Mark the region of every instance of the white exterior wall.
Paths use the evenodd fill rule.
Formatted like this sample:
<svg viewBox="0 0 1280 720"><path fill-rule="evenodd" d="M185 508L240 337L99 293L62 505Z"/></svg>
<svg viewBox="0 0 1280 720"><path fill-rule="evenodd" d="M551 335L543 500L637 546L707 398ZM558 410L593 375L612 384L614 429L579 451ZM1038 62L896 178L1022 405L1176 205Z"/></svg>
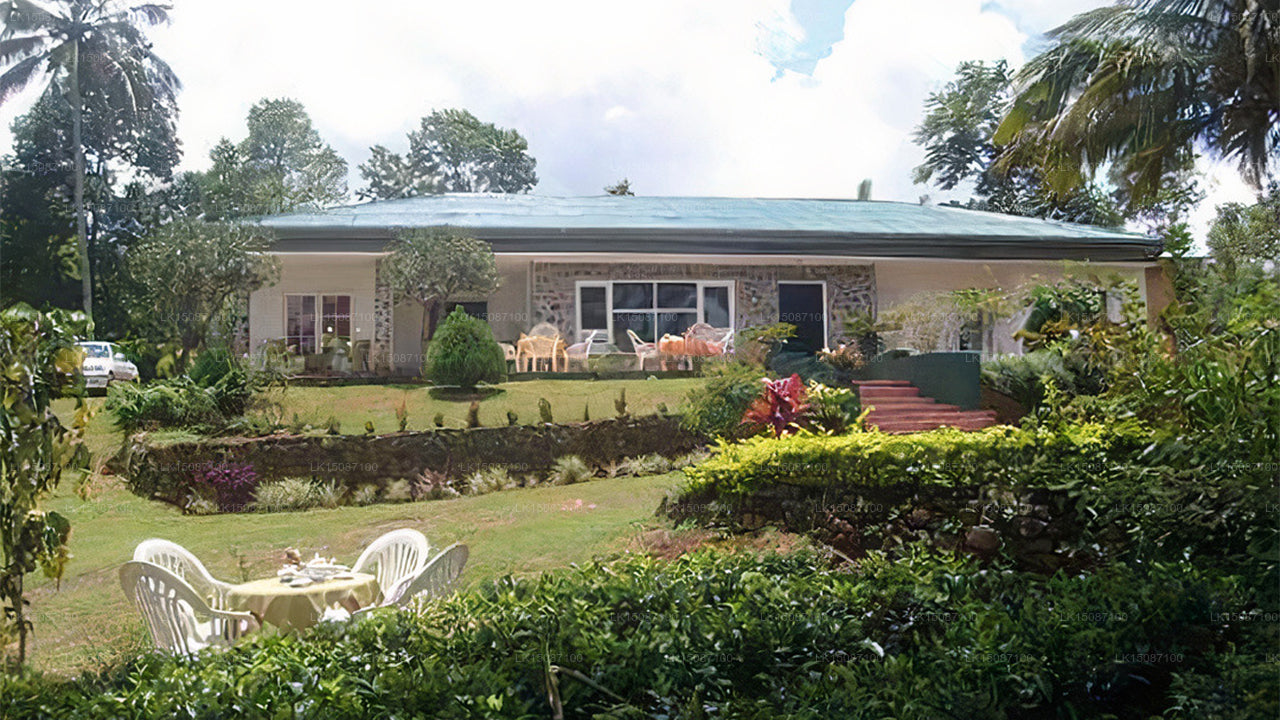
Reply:
<svg viewBox="0 0 1280 720"><path fill-rule="evenodd" d="M264 342L285 337L285 294L339 294L352 296L352 340L372 340L374 327L374 293L376 256L369 254L336 254L282 253L276 255L281 267L280 280L273 286L261 289L251 294L249 304L250 326L249 330L250 352L256 352Z"/></svg>
<svg viewBox="0 0 1280 720"><path fill-rule="evenodd" d="M875 267L879 314L922 294L973 288L1001 289L1009 291L1040 281L1050 282L1060 279L1069 271L1078 272L1085 267L1100 274L1113 273L1138 281L1140 292L1145 294L1144 271L1148 264L1098 264L1089 266L1061 261L990 261L894 259L875 261ZM1021 353L1021 342L1012 338L1012 333L1019 329L1025 319L1025 313L1020 313L1011 318L998 323L992 335L996 346L988 351L994 354Z"/></svg>

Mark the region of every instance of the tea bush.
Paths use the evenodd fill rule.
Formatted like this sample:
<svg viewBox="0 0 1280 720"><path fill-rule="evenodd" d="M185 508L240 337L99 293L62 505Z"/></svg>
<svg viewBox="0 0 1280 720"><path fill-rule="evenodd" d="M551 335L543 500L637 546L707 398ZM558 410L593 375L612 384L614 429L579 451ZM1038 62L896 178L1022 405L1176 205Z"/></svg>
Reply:
<svg viewBox="0 0 1280 720"><path fill-rule="evenodd" d="M811 552L761 556L703 551L668 562L634 556L526 578L507 577L426 607L421 615L393 610L350 623L326 623L303 635L257 636L232 649L188 658L149 654L118 668L72 680L29 674L0 678L0 718L277 718L529 718L749 717L754 718L1142 718L1169 715L1224 718L1274 718L1280 708L1266 639L1229 581L1178 562L1132 567L1112 563L1085 575L1048 577L980 567L973 561L920 553L891 562L872 554L855 573L832 568Z"/></svg>

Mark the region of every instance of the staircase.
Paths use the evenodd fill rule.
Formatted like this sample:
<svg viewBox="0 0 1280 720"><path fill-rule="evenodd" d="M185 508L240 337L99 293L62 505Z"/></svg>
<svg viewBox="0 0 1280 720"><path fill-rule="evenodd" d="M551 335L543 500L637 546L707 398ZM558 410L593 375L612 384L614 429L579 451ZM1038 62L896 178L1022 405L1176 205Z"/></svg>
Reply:
<svg viewBox="0 0 1280 720"><path fill-rule="evenodd" d="M862 409L875 406L866 419L868 426L873 426L886 433L900 434L933 430L946 426L968 431L979 430L996 424L994 410L962 410L958 406L938 403L935 399L921 395L920 390L908 381L888 380L853 381L859 393Z"/></svg>

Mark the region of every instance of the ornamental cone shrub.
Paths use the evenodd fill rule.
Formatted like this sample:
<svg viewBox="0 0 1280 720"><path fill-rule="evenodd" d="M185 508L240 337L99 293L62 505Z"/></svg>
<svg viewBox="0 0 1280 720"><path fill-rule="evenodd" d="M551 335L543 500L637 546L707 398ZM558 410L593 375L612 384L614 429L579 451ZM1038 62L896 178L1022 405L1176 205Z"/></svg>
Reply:
<svg viewBox="0 0 1280 720"><path fill-rule="evenodd" d="M455 386L472 391L479 382L497 383L501 381L506 369L505 355L493 336L487 322L469 315L459 307L444 319L431 341L427 351L426 376L436 385Z"/></svg>

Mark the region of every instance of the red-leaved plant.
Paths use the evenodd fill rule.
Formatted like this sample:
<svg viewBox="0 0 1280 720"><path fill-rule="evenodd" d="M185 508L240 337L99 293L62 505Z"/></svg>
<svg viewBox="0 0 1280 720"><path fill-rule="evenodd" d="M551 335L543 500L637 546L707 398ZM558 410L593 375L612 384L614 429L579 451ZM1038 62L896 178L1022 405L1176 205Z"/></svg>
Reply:
<svg viewBox="0 0 1280 720"><path fill-rule="evenodd" d="M794 374L788 378L773 380L763 379L764 389L761 395L755 399L744 415L742 423L755 423L769 426L777 437L800 429L801 420L809 408L806 399L806 387L798 374Z"/></svg>

